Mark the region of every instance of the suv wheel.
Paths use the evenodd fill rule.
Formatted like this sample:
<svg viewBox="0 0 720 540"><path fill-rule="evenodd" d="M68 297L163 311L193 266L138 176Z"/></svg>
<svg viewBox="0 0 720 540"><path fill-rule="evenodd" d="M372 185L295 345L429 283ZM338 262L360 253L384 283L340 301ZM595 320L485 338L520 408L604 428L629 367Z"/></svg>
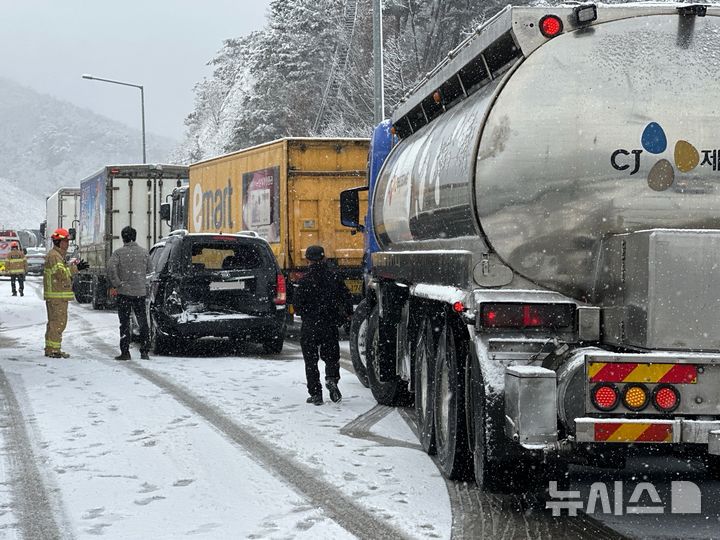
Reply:
<svg viewBox="0 0 720 540"><path fill-rule="evenodd" d="M150 340L150 344L153 354L167 354L170 350L170 342L168 338L161 334L161 333L158 329L157 324L154 317L151 315L149 319Z"/></svg>
<svg viewBox="0 0 720 540"><path fill-rule="evenodd" d="M284 341L284 334L280 333L274 335L270 338L266 340L262 343L264 352L268 354L277 354L282 352Z"/></svg>

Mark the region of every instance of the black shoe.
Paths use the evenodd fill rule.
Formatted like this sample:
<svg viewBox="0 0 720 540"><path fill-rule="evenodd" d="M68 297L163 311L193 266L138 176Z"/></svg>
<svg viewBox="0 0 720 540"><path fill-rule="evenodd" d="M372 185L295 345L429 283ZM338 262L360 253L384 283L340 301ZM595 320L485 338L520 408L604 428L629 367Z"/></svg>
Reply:
<svg viewBox="0 0 720 540"><path fill-rule="evenodd" d="M16 292L12 292L12 296L17 296L17 293Z"/></svg>
<svg viewBox="0 0 720 540"><path fill-rule="evenodd" d="M326 381L326 387L329 391L331 400L336 403L342 401L342 395L335 381Z"/></svg>
<svg viewBox="0 0 720 540"><path fill-rule="evenodd" d="M144 360L149 360L150 358L147 352L141 352L140 358Z"/></svg>
<svg viewBox="0 0 720 540"><path fill-rule="evenodd" d="M319 406L323 404L324 403L322 394L316 394L318 395L309 396L311 397L307 398L306 403L313 404L317 406Z"/></svg>
<svg viewBox="0 0 720 540"><path fill-rule="evenodd" d="M22 291L20 291L20 296L23 297L24 296L24 292Z"/></svg>
<svg viewBox="0 0 720 540"><path fill-rule="evenodd" d="M131 357L129 353L122 353L114 358L116 359L114 360L123 361L131 360Z"/></svg>

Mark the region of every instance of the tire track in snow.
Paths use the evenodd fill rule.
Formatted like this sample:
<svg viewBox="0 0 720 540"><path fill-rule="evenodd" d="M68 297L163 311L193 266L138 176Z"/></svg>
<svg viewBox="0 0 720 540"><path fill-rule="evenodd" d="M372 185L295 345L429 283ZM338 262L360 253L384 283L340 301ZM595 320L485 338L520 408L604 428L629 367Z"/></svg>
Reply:
<svg viewBox="0 0 720 540"><path fill-rule="evenodd" d="M319 472L297 462L273 445L264 441L254 430L248 429L236 423L225 413L218 408L205 402L185 388L173 382L168 378L132 362L119 364L108 360L102 362L113 366L122 365L161 389L188 409L202 418L234 443L245 450L249 456L269 472L290 486L312 504L323 510L324 514L352 534L361 539L376 540L395 540L408 538L404 533L372 515L371 511L361 506L330 483L320 479ZM114 348L95 335L89 339L98 350L106 351L110 355L114 355Z"/></svg>
<svg viewBox="0 0 720 540"><path fill-rule="evenodd" d="M383 436L372 433L370 428L396 409L393 407L377 405L367 412L350 422L340 429L340 433L349 437L371 441L383 446L390 447L403 447L418 450L422 450L421 444L413 443Z"/></svg>
<svg viewBox="0 0 720 540"><path fill-rule="evenodd" d="M13 505L19 522L18 527L21 536L28 540L56 540L62 538L71 538L68 533L63 534L55 518L57 512L53 506L47 489L43 481L26 427L26 422L16 396L2 368L0 368L0 415L3 419L3 429L12 481Z"/></svg>

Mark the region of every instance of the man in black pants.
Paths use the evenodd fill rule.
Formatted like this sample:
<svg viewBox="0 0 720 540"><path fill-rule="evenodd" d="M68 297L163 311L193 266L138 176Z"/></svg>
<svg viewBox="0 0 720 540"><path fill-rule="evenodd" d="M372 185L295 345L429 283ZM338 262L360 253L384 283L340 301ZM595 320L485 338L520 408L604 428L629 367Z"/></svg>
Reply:
<svg viewBox="0 0 720 540"><path fill-rule="evenodd" d="M306 402L318 405L323 405L322 388L317 360L322 359L325 363L325 380L332 402L339 402L343 398L337 384L340 378L339 367L339 345L338 327L345 323L352 315L352 296L344 283L326 264L324 250L321 246L309 246L306 251L305 257L310 263L309 269L300 281L293 299L293 306L302 319L301 336L301 347L304 359L308 392L310 396Z"/></svg>
<svg viewBox="0 0 720 540"><path fill-rule="evenodd" d="M120 346L121 354L115 357L116 360L131 360L130 349L131 334L130 323L131 312L134 312L139 327L141 342L141 359L149 359L149 334L146 313L146 276L148 257L148 252L136 243L136 230L128 226L120 231L124 245L113 253L108 264L108 277L112 287L111 294L117 295L118 314L120 323Z"/></svg>

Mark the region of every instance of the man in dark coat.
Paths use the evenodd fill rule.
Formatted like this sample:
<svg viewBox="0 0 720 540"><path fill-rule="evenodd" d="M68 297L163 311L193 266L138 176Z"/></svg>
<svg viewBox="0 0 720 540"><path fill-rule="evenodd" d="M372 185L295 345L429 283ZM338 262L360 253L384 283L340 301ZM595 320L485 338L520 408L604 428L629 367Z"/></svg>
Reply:
<svg viewBox="0 0 720 540"><path fill-rule="evenodd" d="M308 271L299 282L298 287L293 299L293 306L302 319L301 336L301 347L304 359L308 392L310 396L306 402L318 405L323 405L322 388L318 365L318 359L325 361L325 382L332 401L339 402L342 398L338 385L340 377L339 368L339 344L338 327L344 324L352 315L352 296L342 279L329 269L325 260L324 248L315 245L307 248L305 256L310 263Z"/></svg>
<svg viewBox="0 0 720 540"><path fill-rule="evenodd" d="M121 237L124 244L112 254L108 263L107 270L108 278L112 286L111 293L117 297L118 314L120 325L120 346L121 354L115 357L116 360L131 360L130 352L131 330L130 326L131 312L134 312L139 328L141 343L140 347L141 359L149 359L149 331L146 310L146 278L148 259L148 251L136 243L137 231L129 225L121 229Z"/></svg>

